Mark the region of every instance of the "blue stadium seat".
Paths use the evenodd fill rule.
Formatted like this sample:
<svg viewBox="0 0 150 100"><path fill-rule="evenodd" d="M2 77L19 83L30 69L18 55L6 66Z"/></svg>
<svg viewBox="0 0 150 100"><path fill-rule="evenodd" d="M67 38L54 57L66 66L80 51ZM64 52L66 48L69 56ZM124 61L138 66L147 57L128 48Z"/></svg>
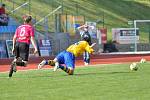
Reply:
<svg viewBox="0 0 150 100"><path fill-rule="evenodd" d="M14 33L17 27L18 26L0 26L0 34L5 33Z"/></svg>

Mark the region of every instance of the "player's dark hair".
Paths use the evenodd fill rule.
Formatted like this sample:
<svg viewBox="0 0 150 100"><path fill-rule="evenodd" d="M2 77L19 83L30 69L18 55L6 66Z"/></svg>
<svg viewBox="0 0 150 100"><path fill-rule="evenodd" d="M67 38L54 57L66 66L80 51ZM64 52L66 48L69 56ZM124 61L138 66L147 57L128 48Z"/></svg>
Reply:
<svg viewBox="0 0 150 100"><path fill-rule="evenodd" d="M29 23L32 19L32 16L23 16L24 21L25 23Z"/></svg>
<svg viewBox="0 0 150 100"><path fill-rule="evenodd" d="M2 4L2 7L5 7L5 4Z"/></svg>
<svg viewBox="0 0 150 100"><path fill-rule="evenodd" d="M89 33L87 32L86 32L82 35L81 39L84 41L88 42L90 46L92 44L91 41L91 37Z"/></svg>

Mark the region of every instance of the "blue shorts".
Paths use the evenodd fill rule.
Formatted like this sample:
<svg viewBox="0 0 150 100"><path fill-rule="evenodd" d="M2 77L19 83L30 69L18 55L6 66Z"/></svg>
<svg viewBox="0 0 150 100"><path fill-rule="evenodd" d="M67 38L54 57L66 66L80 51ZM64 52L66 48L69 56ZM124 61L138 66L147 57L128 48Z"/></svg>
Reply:
<svg viewBox="0 0 150 100"><path fill-rule="evenodd" d="M75 58L74 54L71 53L66 51L63 51L59 53L56 57L60 65L61 64L65 64L67 68L68 67L73 68L74 70L75 64Z"/></svg>

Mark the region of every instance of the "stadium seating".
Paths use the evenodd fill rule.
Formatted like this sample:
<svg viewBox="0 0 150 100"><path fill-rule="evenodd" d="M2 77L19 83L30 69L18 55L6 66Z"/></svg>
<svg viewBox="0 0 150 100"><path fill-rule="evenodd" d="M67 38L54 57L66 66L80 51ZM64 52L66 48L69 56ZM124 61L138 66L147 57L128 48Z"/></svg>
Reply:
<svg viewBox="0 0 150 100"><path fill-rule="evenodd" d="M14 33L17 27L18 26L0 26L0 34L7 33Z"/></svg>

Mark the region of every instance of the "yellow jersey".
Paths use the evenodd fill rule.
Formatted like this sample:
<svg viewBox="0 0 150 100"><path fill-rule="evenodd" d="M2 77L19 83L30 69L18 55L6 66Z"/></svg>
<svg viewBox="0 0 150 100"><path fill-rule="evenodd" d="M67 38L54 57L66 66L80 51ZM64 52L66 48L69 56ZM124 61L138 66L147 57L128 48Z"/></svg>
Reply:
<svg viewBox="0 0 150 100"><path fill-rule="evenodd" d="M66 51L73 53L75 57L82 55L85 51L86 51L91 54L94 50L93 49L93 48L89 46L88 42L84 41L80 41L68 47Z"/></svg>

